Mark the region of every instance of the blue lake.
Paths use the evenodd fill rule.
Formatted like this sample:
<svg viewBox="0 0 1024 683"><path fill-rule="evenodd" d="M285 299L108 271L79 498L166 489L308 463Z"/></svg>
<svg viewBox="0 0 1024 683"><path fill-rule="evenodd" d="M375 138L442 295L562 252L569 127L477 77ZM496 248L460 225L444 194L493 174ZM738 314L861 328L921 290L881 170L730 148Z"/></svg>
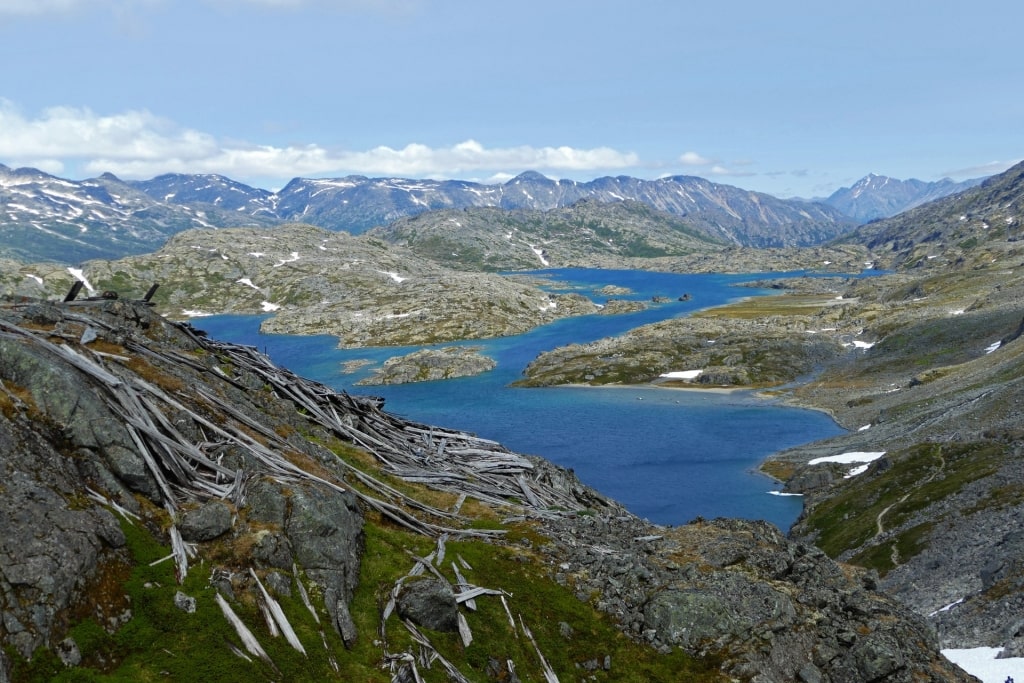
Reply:
<svg viewBox="0 0 1024 683"><path fill-rule="evenodd" d="M726 394L641 387L588 388L572 387L521 389L508 386L541 351L622 333L636 326L678 316L740 298L770 292L733 285L762 278L757 275L688 275L627 271L559 269L531 273L552 280L551 291L576 291L601 304L607 297L595 291L608 284L629 287L633 294L614 297L649 301L656 296L671 300L636 313L621 315L591 315L561 320L519 336L462 343L479 348L498 362L495 370L476 377L393 386L353 386L369 369L346 375L343 362L365 358L376 363L414 350L411 346L342 350L333 336L309 337L259 334L259 324L266 316L213 316L193 320L193 324L218 339L255 346L281 366L339 390L385 397L387 410L415 421L468 431L498 441L516 452L539 455L574 471L584 483L617 500L639 516L667 526L686 523L698 516L765 519L787 530L801 510L801 498L769 495L778 486L754 469L769 453L843 432L825 413L780 406L743 391ZM690 294L689 301L677 301L682 294Z"/></svg>

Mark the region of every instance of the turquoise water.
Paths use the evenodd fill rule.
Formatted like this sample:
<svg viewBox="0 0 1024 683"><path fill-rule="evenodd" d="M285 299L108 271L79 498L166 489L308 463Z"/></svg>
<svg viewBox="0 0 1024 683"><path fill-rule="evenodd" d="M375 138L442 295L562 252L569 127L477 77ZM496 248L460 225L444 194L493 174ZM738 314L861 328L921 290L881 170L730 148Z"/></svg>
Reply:
<svg viewBox="0 0 1024 683"><path fill-rule="evenodd" d="M627 271L570 269L535 272L554 281L554 291L577 291L601 303L605 298L594 291L608 283L629 287L635 292L627 297L650 301L656 295L672 300L633 314L610 316L593 315L561 320L516 337L464 343L479 347L499 363L493 371L475 377L395 386L359 387L353 384L370 370L345 375L342 362L365 358L377 363L414 349L397 347L338 350L334 336L261 335L257 330L264 316L212 316L192 321L218 339L256 346L279 365L339 390L383 396L389 411L416 421L468 431L500 442L517 452L539 455L574 471L584 483L623 503L636 514L661 524L678 525L700 516L764 519L786 530L802 508L800 498L769 495L778 486L753 470L767 455L788 447L838 434L842 431L829 417L819 412L783 407L742 392L724 394L637 387L596 388L568 387L523 389L508 387L539 352L572 342L586 342L739 298L768 292L731 286L760 277L753 275L685 275ZM689 301L677 301L682 294L690 294Z"/></svg>

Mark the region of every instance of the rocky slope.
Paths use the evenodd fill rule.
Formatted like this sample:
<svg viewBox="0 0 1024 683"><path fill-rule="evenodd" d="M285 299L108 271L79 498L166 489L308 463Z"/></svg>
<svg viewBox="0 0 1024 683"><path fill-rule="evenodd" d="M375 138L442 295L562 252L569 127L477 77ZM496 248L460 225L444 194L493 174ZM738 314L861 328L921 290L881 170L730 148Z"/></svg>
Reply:
<svg viewBox="0 0 1024 683"><path fill-rule="evenodd" d="M141 297L150 282L161 285L153 299L161 312L180 318L213 313L273 313L260 328L267 333L332 334L345 346L428 344L517 334L564 316L593 312L597 306L578 295L549 295L535 285L495 275L455 272L373 239L332 232L310 226L294 225L267 229L198 230L176 235L157 253L111 261L88 261L78 273L52 265L19 266L0 275L12 296L64 295L76 277L83 277L94 295L106 290Z"/></svg>
<svg viewBox="0 0 1024 683"><path fill-rule="evenodd" d="M1024 594L1024 573L1015 563L1014 535L1021 521L1024 481L1020 435L1024 428L1024 342L1021 338L1023 281L1020 263L985 270L861 284L861 300L846 313L866 326L862 337L875 343L847 362L834 365L813 382L792 392L796 402L828 409L851 433L780 455L776 463L791 467L789 488L805 493L805 513L792 532L796 538L814 541L832 555L878 570L882 577L879 585L936 622L945 645L1005 647L1011 653L1022 652L1021 633L1012 617ZM858 476L845 478L854 465L809 464L811 459L851 452L886 454ZM938 611L961 600L962 604L945 612Z"/></svg>
<svg viewBox="0 0 1024 683"><path fill-rule="evenodd" d="M393 244L405 246L418 255L457 270L507 271L553 267L616 265L630 259L717 253L726 247L722 237L716 235L716 227L698 218L683 219L634 201L604 204L591 200L582 200L569 207L544 211L534 210L511 211L498 208L474 208L434 211L400 219L386 226L372 229L366 234Z"/></svg>
<svg viewBox="0 0 1024 683"><path fill-rule="evenodd" d="M936 654L937 643L923 621L877 590L873 576L833 562L813 547L787 540L770 525L721 520L668 529L644 523L549 463L509 452L491 441L390 416L372 399L339 394L282 370L251 348L218 343L183 325L172 324L141 303L122 299L61 304L24 302L0 306L0 465L3 469L0 554L0 680L32 681L71 676L117 680L174 679L362 680L637 680L865 681L970 680Z"/></svg>
<svg viewBox="0 0 1024 683"><path fill-rule="evenodd" d="M813 381L792 391L791 400L829 410L851 433L779 455L771 468L805 496L805 513L791 533L797 538L816 542L830 554L879 571L883 587L935 623L944 645L1003 647L1010 656L1024 653L1024 634L1016 617L1024 599L1024 569L1018 563L1017 533L1024 508L1021 436L1024 432L1024 252L1020 245L1020 216L1024 206L1024 164L969 190L859 229L854 236L899 270L894 275L860 281L843 292L845 303L832 312L862 329L860 338L874 345L827 369ZM808 464L813 459L851 452L886 454L851 477L852 464Z"/></svg>

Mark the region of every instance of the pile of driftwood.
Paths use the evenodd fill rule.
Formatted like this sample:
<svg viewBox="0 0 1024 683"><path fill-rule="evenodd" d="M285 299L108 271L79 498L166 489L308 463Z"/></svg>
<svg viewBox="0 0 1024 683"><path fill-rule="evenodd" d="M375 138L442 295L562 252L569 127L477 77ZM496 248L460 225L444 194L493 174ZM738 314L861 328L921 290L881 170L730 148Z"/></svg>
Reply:
<svg viewBox="0 0 1024 683"><path fill-rule="evenodd" d="M510 451L498 443L469 433L416 423L384 412L381 399L338 392L322 384L296 375L275 365L255 348L198 337L198 342L212 352L229 356L233 367L259 375L282 397L291 400L311 420L333 431L337 436L373 454L382 465L382 470L406 481L422 483L437 489L453 492L459 496L454 513L467 497L502 506L514 505L538 516L555 514L555 510L578 510L585 506L571 491L549 485L533 475L537 466L530 459ZM423 530L433 535L452 530L433 528Z"/></svg>
<svg viewBox="0 0 1024 683"><path fill-rule="evenodd" d="M412 512L437 520L454 519L467 497L535 516L555 515L560 511L581 509L585 505L570 489L551 486L535 475L535 462L494 442L471 434L408 421L385 412L380 399L343 393L279 367L254 348L210 339L184 322L177 326L204 350L226 361L239 377L248 372L257 375L280 397L291 401L305 417L375 456L385 473L454 493L458 499L452 510L440 510L411 499L375 477L339 461L372 495L354 491L368 506L416 532L436 537L442 533L463 533L451 526L423 520ZM215 497L243 504L246 473L226 468L206 454L225 444L239 445L260 463L263 473L282 480L302 479L340 490L340 485L302 469L284 456L292 449L276 432L244 414L225 399L197 384L193 396L231 418L212 422L169 393L134 374L119 372L107 365L129 362L132 358L93 350L88 343L97 338L96 327L106 327L107 334L119 337L117 328L97 317L77 312L69 306L64 320L80 322L86 330L80 338L52 342L53 332L31 330L0 321L0 331L21 337L54 358L72 365L95 381L109 407L122 418L162 495L162 503L173 517L182 501ZM186 353L129 339L123 343L130 353L162 365L185 365L242 388L236 379ZM165 414L186 414L208 438L197 444L180 433Z"/></svg>
<svg viewBox="0 0 1024 683"><path fill-rule="evenodd" d="M279 368L255 349L199 337L199 343L212 352L229 356L233 367L260 375L278 395L294 402L308 419L332 430L335 434L375 455L385 472L406 480L457 493L457 500L451 511L443 511L412 500L370 475L350 467L351 474L382 497L363 496L364 502L410 529L437 537L436 549L426 557L411 556L415 564L409 573L396 581L381 612L378 639L384 649L383 660L390 666L393 682L421 683L420 669L439 665L451 681L470 683L468 679L434 647L427 635L407 618L401 621L419 648L419 652L389 652L386 623L395 613L396 600L405 581L428 571L440 580L448 581L438 568L444 564L446 540L452 535L489 535L497 532L447 528L408 516L403 509L410 508L441 519L455 516L468 496L500 506L512 506L535 516L555 515L555 510L578 510L586 504L567 489L551 486L531 475L537 470L533 461L506 449L498 443L469 434L408 421L384 412L380 399L348 395ZM558 683L558 678L541 651L525 621L513 617L507 592L472 585L461 572L472 568L460 557L451 563L455 602L466 610L476 611L476 598L487 597L500 600L516 638L521 632L534 649L546 683ZM471 626L460 609L458 616L459 633L465 647L472 642ZM510 659L505 665L514 675L515 663ZM388 501L399 501L401 508Z"/></svg>

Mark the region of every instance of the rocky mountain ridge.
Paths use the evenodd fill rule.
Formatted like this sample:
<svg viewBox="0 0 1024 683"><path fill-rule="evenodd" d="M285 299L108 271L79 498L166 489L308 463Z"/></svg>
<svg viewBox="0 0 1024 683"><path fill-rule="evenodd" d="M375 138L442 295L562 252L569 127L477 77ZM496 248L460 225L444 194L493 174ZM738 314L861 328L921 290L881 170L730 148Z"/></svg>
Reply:
<svg viewBox="0 0 1024 683"><path fill-rule="evenodd" d="M859 223L865 223L899 214L915 207L974 187L982 182L984 177L957 182L949 178L931 182L926 182L915 179L902 180L871 173L850 186L841 188L821 201L835 208L854 219Z"/></svg>
<svg viewBox="0 0 1024 683"><path fill-rule="evenodd" d="M891 215L926 201L970 186L975 181L926 183L914 180L903 181L871 175L821 201L785 200L689 176L675 176L651 181L623 176L599 178L589 182L554 180L530 171L501 184L351 176L333 179L295 179L277 192L255 188L216 174L166 174L144 181L123 181L110 174L83 181L66 180L30 168L12 169L0 164L0 233L4 238L0 256L28 261L52 260L72 264L93 258L113 258L154 251L170 236L186 229L273 225L297 221L356 234L405 218L435 211L484 207L512 211L549 211L588 201L606 204L632 200L685 220L692 227L728 244L758 247L808 246L834 239L864 220Z"/></svg>
<svg viewBox="0 0 1024 683"><path fill-rule="evenodd" d="M948 267L967 263L982 266L1002 257L1016 255L1021 247L1015 247L1024 237L1024 208L1020 199L1024 182L1024 161L1001 174L990 177L977 186L956 194L923 205L891 218L864 225L836 242L861 244L879 254L886 263L908 268Z"/></svg>
<svg viewBox="0 0 1024 683"><path fill-rule="evenodd" d="M641 202L661 211L714 226L719 236L732 243L750 246L798 246L819 243L852 227L851 221L829 207L805 200L782 200L767 194L752 192L690 176L673 176L651 181L624 176L599 178L589 182L550 179L536 172L525 172L506 182L492 185L456 180L443 181L353 176L331 179L296 178L271 197L257 196L262 208L253 211L253 215L272 214L282 220L300 220L332 230L343 230L356 234L407 216L417 215L427 211L473 207L491 207L509 210L548 210L567 207L585 199L606 203L630 200ZM172 194L167 177L135 183L153 196L169 197L171 202L191 202L196 195L185 188L194 184L189 176L176 176L182 188Z"/></svg>
<svg viewBox="0 0 1024 683"><path fill-rule="evenodd" d="M144 192L110 174L83 181L70 181L33 169L11 169L0 164L0 256L25 261L56 261L71 265L95 258L112 258L153 251L174 234L189 229L273 224L280 221L255 217L209 203L176 204L155 200Z"/></svg>
<svg viewBox="0 0 1024 683"><path fill-rule="evenodd" d="M856 224L827 205L800 200L785 200L693 177L679 176L649 181L624 176L600 178L587 183L550 179L530 171L502 184L352 176L335 179L296 179L274 194L215 175L165 175L146 181L122 181L109 174L83 181L63 180L34 169L11 169L0 164L0 256L27 261L56 261L75 265L89 258L113 258L154 251L170 236L186 229L273 225L299 221L332 230L356 234L401 218L434 210L479 207L537 211L568 207L586 198L603 204L631 200L679 217L725 241L737 245L775 247L816 244L836 237Z"/></svg>
<svg viewBox="0 0 1024 683"><path fill-rule="evenodd" d="M598 267L602 264L619 267L628 261L695 254L716 254L728 246L725 236L716 234L715 226L699 219L680 218L631 199L608 204L590 200L581 200L568 207L545 210L507 210L491 207L438 210L399 219L388 225L370 230L364 235L408 248L419 256L457 270L468 271L513 271L553 267L586 266Z"/></svg>

